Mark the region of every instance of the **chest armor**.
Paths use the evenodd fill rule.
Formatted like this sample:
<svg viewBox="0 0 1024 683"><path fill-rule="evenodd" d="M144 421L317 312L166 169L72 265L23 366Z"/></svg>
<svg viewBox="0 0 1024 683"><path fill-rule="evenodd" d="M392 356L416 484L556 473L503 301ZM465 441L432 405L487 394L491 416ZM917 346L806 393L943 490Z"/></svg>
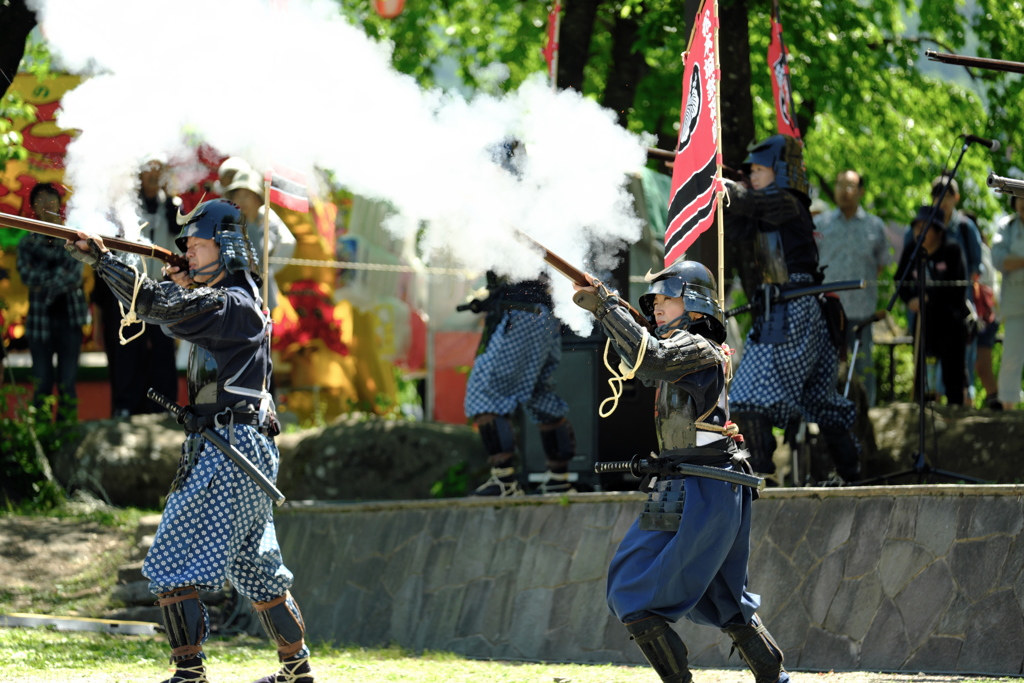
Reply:
<svg viewBox="0 0 1024 683"><path fill-rule="evenodd" d="M681 448L690 448L696 446L696 408L692 397L673 383L659 380L655 403L656 408L655 423L660 451Z"/></svg>
<svg viewBox="0 0 1024 683"><path fill-rule="evenodd" d="M755 236L754 243L754 253L755 265L763 283L776 284L785 284L790 279L781 235L779 231L764 232L758 231Z"/></svg>
<svg viewBox="0 0 1024 683"><path fill-rule="evenodd" d="M218 403L218 391L217 387L218 369L216 361L209 351L193 344L190 349L187 372L187 384L190 404L213 403Z"/></svg>

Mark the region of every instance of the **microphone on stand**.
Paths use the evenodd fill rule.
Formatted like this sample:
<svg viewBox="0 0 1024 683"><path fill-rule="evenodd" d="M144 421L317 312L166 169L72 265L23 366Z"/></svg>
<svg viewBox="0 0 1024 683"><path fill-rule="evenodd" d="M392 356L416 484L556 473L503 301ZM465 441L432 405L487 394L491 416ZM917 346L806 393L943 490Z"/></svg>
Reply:
<svg viewBox="0 0 1024 683"><path fill-rule="evenodd" d="M975 135L965 135L964 137L967 144L974 143L978 143L986 147L993 152L1000 150L1001 144L999 140L983 138Z"/></svg>

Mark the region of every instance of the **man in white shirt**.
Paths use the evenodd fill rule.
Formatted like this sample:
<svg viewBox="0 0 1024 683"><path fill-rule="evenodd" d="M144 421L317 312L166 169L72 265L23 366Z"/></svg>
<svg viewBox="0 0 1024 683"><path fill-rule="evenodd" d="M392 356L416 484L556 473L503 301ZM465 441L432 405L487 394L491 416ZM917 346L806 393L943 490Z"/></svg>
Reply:
<svg viewBox="0 0 1024 683"><path fill-rule="evenodd" d="M861 205L864 194L864 180L855 170L844 170L837 175L835 186L836 209L823 212L814 218L819 254L819 264L826 268L826 281L835 281L864 279L868 286L862 290L847 290L839 293L849 321L848 348L854 344L853 328L870 320L878 306L877 279L883 268L892 261L892 257L882 220L866 212ZM853 359L855 372L863 381L870 407L876 403L877 385L872 357L873 347L870 324L861 329L857 358Z"/></svg>

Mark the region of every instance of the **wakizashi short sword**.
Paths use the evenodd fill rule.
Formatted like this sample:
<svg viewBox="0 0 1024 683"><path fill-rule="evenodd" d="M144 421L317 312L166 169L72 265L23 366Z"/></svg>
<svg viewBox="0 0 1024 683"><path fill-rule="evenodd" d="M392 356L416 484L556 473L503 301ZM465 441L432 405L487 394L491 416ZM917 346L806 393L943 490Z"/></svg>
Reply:
<svg viewBox="0 0 1024 683"><path fill-rule="evenodd" d="M248 476L279 506L284 503L286 499L284 495L268 477L260 470L242 453L214 430L202 426L198 432L236 464ZM185 409L150 387L147 393L149 398L173 414L179 422L183 422L185 415Z"/></svg>

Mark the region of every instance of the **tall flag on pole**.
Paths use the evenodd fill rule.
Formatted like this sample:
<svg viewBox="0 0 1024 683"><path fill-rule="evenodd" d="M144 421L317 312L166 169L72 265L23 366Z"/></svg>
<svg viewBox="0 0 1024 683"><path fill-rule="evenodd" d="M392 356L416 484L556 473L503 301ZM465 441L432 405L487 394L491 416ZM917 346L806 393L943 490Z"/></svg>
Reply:
<svg viewBox="0 0 1024 683"><path fill-rule="evenodd" d="M272 169L266 173L265 180L270 181L269 201L273 203L288 209L304 213L309 211L308 196L305 175L281 165L274 165Z"/></svg>
<svg viewBox="0 0 1024 683"><path fill-rule="evenodd" d="M778 0L773 0L773 6L771 22L771 40L769 45L767 58L770 70L774 101L777 118L778 133L789 135L799 140L801 136L793 111L792 89L790 80L789 59L789 53L783 40Z"/></svg>
<svg viewBox="0 0 1024 683"><path fill-rule="evenodd" d="M549 14L548 21L548 38L546 46L542 51L548 69L549 81L553 90L557 88L558 53L559 49L560 25L560 16L562 8L559 0L555 0L552 10Z"/></svg>
<svg viewBox="0 0 1024 683"><path fill-rule="evenodd" d="M684 254L697 238L716 222L721 182L720 120L719 116L718 17L717 0L702 0L684 57L683 96L681 110L681 124L673 170L665 245L665 266L670 265Z"/></svg>

